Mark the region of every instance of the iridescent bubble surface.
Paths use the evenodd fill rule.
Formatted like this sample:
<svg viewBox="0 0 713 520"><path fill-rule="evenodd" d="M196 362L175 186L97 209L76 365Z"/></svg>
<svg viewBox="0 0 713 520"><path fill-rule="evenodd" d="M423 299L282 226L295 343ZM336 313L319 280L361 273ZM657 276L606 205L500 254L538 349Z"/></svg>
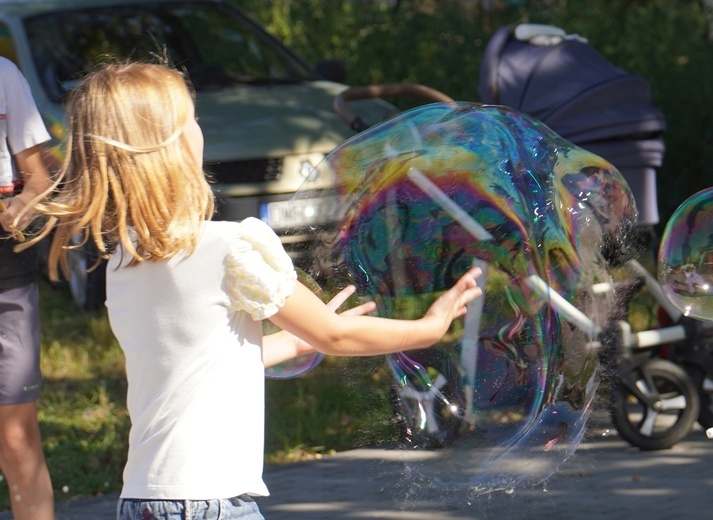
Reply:
<svg viewBox="0 0 713 520"><path fill-rule="evenodd" d="M288 379L304 375L316 367L322 360L324 356L318 352L314 352L265 369L265 376L272 379ZM318 283L310 276L302 270L298 268L296 269L298 280L320 297L323 301L327 302L324 292ZM268 335L274 333L280 332L280 329L265 319L263 325L263 334Z"/></svg>
<svg viewBox="0 0 713 520"><path fill-rule="evenodd" d="M592 293L592 284L611 281L602 252L603 242L617 242L635 219L634 199L620 173L607 162L567 142L535 120L502 107L439 103L413 109L354 137L330 153L297 196L304 200L314 199L329 184L320 218L328 224L315 226L319 238L315 246L317 261L310 269L311 276L340 286L355 283L361 296L376 300L381 317L417 318L474 263L482 266L485 296L473 303L466 318L456 323L441 343L430 350L401 353L387 357L395 379L407 447L436 448L445 464L423 463L416 473L429 484L462 489L474 494L543 482L575 450L582 437L599 380L596 336L605 325L614 295ZM415 479L408 487L412 494L418 489Z"/></svg>
<svg viewBox="0 0 713 520"><path fill-rule="evenodd" d="M690 197L679 206L667 222L660 245L658 260L658 276L665 293L669 299L684 315L706 320L713 320L713 188L708 188L697 193Z"/></svg>

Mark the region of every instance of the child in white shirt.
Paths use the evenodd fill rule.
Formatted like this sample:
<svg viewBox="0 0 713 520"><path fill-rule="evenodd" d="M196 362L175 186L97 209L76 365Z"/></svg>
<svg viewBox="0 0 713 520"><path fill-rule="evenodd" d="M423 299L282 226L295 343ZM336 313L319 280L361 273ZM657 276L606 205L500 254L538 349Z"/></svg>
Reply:
<svg viewBox="0 0 713 520"><path fill-rule="evenodd" d="M196 120L190 91L180 73L162 65L112 64L88 76L72 94L68 104L70 118L68 159L55 185L57 194L38 208L50 217L44 232L54 228L55 236L50 252L50 274L57 277L57 264L67 270L66 248L71 236L82 234L108 257L106 303L111 326L126 356L128 404L132 424L129 450L118 513L120 519L167 518L176 513L189 518L262 518L251 497L268 495L262 476L264 401L264 368L315 350L329 355L356 356L383 354L432 346L445 334L453 319L464 314L466 304L481 293L475 282L479 270L471 270L433 304L421 319L406 321L364 316L374 306L368 304L338 315L334 311L354 289L349 287L327 305L297 280L292 264L275 233L257 218L238 222L211 222L213 195L202 170L203 136ZM269 319L284 331L273 336L262 337L262 319Z"/></svg>

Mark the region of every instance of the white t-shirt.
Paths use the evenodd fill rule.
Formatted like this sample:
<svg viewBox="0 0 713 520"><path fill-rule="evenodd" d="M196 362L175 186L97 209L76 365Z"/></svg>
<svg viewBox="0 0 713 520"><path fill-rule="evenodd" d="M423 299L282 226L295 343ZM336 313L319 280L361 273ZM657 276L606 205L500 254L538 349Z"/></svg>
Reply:
<svg viewBox="0 0 713 520"><path fill-rule="evenodd" d="M40 115L34 100L29 86L25 78L13 62L0 56L0 189L5 186L11 186L13 177L12 154L17 154L33 146L48 141L50 137Z"/></svg>
<svg viewBox="0 0 713 520"><path fill-rule="evenodd" d="M243 494L267 495L268 491L262 479L264 434L264 368L261 355L262 331L261 320L277 312L294 289L296 275L291 261L274 232L260 220L249 218L242 222L206 222L200 242L192 255L156 263L145 262L133 267L119 267L121 252L114 253L107 266L107 308L112 329L125 353L128 384L127 402L132 424L122 497L144 499L206 499L229 498Z"/></svg>

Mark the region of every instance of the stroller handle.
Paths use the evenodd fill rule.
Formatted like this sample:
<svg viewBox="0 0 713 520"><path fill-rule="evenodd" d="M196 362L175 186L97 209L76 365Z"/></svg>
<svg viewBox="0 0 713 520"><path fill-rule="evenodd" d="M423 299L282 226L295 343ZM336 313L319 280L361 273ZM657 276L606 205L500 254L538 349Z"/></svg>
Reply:
<svg viewBox="0 0 713 520"><path fill-rule="evenodd" d="M450 103L454 101L451 97L435 89L423 85L410 83L392 83L348 88L336 96L333 102L333 108L340 118L354 130L360 132L369 128L362 119L347 106L348 101L386 97L412 97L429 101Z"/></svg>

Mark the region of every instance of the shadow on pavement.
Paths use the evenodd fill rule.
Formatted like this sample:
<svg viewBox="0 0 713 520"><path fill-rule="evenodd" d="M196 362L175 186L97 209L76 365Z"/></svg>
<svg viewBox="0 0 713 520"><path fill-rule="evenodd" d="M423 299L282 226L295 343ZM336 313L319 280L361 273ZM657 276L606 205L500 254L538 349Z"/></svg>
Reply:
<svg viewBox="0 0 713 520"><path fill-rule="evenodd" d="M470 498L466 491L452 493L440 489L438 481L427 487L419 475L404 469L411 465L395 459L393 451L359 450L339 454L321 461L286 467L267 468L266 479L273 495L259 502L267 520L309 520L378 518L419 520L434 519L452 520L461 519L605 519L610 520L641 518L652 520L675 519L697 519L709 517L713 500L713 440L708 440L701 431L692 432L687 439L668 451L647 452L629 446L613 432L594 434L585 439L578 450L545 485L509 493L502 491Z"/></svg>

